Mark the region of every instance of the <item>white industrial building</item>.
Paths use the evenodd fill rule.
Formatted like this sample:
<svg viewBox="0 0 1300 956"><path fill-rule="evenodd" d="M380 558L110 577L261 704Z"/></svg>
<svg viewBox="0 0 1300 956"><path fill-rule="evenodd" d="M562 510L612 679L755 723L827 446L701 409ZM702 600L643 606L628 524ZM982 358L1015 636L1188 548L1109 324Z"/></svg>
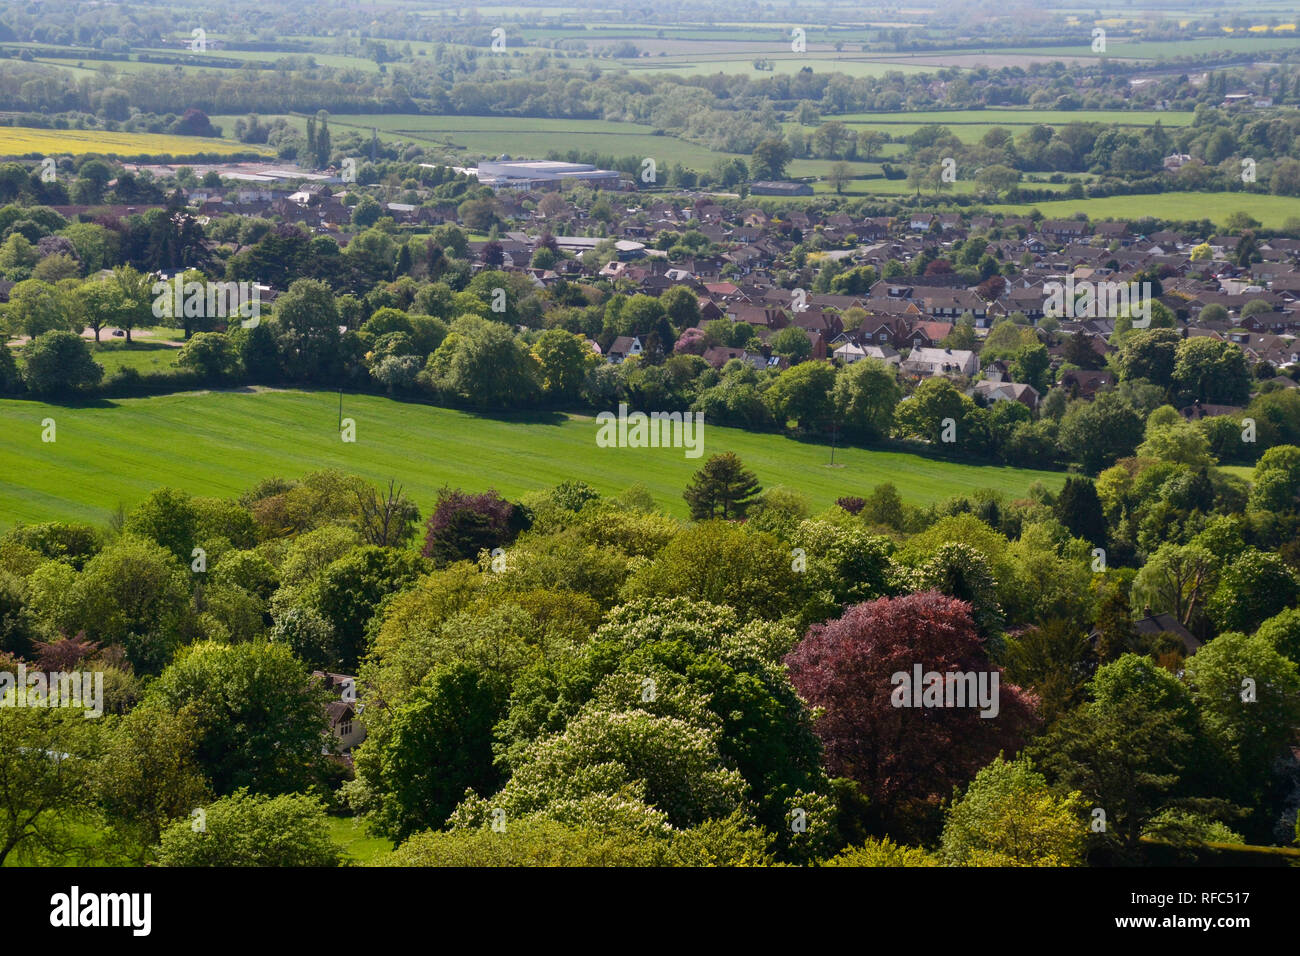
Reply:
<svg viewBox="0 0 1300 956"><path fill-rule="evenodd" d="M597 187L618 188L622 177L620 171L604 170L588 164L541 160L511 160L503 158L497 161L480 163L475 172L480 183L497 188L530 189L537 186L558 184L568 180L578 181Z"/></svg>

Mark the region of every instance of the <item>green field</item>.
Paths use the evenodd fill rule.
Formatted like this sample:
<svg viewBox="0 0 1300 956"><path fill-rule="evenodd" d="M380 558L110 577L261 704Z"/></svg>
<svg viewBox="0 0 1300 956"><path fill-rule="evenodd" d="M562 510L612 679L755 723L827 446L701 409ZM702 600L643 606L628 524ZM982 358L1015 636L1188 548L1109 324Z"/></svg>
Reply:
<svg viewBox="0 0 1300 956"><path fill-rule="evenodd" d="M357 864L366 864L391 851L393 847L389 841L381 837L373 837L368 834L360 820L354 817L345 817L329 816L328 821L330 835L333 841L341 847L348 858Z"/></svg>
<svg viewBox="0 0 1300 956"><path fill-rule="evenodd" d="M0 525L66 518L103 523L119 503L130 509L158 486L170 485L201 495L235 497L263 478L276 475L291 478L322 468L338 468L380 482L394 477L426 511L443 485L496 490L513 497L572 478L583 479L604 494L617 493L640 481L670 513L686 516L681 491L705 459L686 459L682 449L598 449L593 418L564 415L489 417L365 395L344 396L344 416L355 419L356 443L343 443L338 435L338 393L250 389L97 402L71 407L16 400L0 401ZM704 456L735 450L765 486L786 485L800 489L819 510L844 495L863 494L881 482L895 482L905 499L921 505L980 488L996 488L1011 496L1021 494L1037 479L1054 489L1064 483L1062 473L951 463L901 453L839 448L831 469L828 446L705 425ZM42 444L42 421L50 417L56 422L57 441Z"/></svg>
<svg viewBox="0 0 1300 956"><path fill-rule="evenodd" d="M1070 123L1100 123L1120 125L1149 126L1159 121L1164 127L1181 127L1191 125L1195 114L1189 111L1062 110L1005 109L986 109L982 110L957 110L855 113L825 117L848 123L874 126L898 124L950 125L973 124L982 126L1049 125L1062 125Z"/></svg>
<svg viewBox="0 0 1300 956"><path fill-rule="evenodd" d="M1093 220L1110 218L1134 220L1149 217L1171 220L1197 220L1206 218L1221 225L1232 212L1242 211L1255 218L1266 228L1281 228L1287 219L1300 217L1300 198L1248 193L1174 192L1159 194L1051 201L1023 204L990 205L988 210L1020 216L1038 208L1046 218L1067 218L1080 211Z"/></svg>

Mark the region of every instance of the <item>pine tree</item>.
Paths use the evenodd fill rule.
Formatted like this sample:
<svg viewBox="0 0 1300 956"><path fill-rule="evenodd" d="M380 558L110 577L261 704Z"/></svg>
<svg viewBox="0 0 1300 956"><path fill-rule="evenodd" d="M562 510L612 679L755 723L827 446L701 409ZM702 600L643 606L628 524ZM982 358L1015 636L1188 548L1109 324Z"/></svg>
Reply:
<svg viewBox="0 0 1300 956"><path fill-rule="evenodd" d="M1099 547L1105 547L1107 535L1107 526L1101 503L1093 482L1085 477L1067 477L1056 504L1056 516L1073 536L1082 538Z"/></svg>
<svg viewBox="0 0 1300 956"><path fill-rule="evenodd" d="M729 452L712 456L700 471L695 473L683 496L689 505L694 520L743 518L754 499L762 489L753 473L747 470L737 455Z"/></svg>

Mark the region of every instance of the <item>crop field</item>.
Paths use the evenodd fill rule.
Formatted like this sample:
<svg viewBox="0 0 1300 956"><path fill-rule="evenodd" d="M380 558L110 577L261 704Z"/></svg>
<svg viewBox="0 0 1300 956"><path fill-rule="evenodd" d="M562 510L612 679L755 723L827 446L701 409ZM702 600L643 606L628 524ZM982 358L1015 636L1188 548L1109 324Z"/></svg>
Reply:
<svg viewBox="0 0 1300 956"><path fill-rule="evenodd" d="M816 510L830 506L840 495L865 493L881 482L894 482L905 499L921 505L980 488L996 488L1011 496L1024 493L1035 480L1055 490L1064 482L1063 473L953 463L902 453L839 447L832 469L828 445L705 425L703 457L688 459L682 449L598 449L593 417L549 415L491 417L365 395L345 395L342 415L355 421L356 443L340 441L337 393L249 389L62 405L13 400L0 401L0 525L58 519L104 522L119 503L130 509L157 486L168 485L202 495L235 496L267 476L295 477L326 467L359 474L377 483L394 477L426 511L444 484L478 490L491 486L512 497L578 477L605 494L618 493L640 481L671 514L686 517L682 488L710 454L735 450L765 486L788 485L801 489ZM55 419L57 442L42 443L42 419Z"/></svg>
<svg viewBox="0 0 1300 956"><path fill-rule="evenodd" d="M97 153L123 157L146 156L188 156L203 153L233 154L240 153L269 153L264 147L251 146L225 139L143 133L130 133L99 130L65 130L18 127L0 127L0 156L53 155Z"/></svg>
<svg viewBox="0 0 1300 956"><path fill-rule="evenodd" d="M1071 123L1100 123L1114 125L1147 127L1159 122L1167 128L1190 126L1195 115L1192 111L1057 110L1007 109L985 109L981 110L958 110L855 113L825 117L850 124L862 124L872 126L903 124L936 125L1017 126L1044 125L1059 126Z"/></svg>
<svg viewBox="0 0 1300 956"><path fill-rule="evenodd" d="M1158 194L1051 201L1026 204L1004 204L988 206L989 210L1019 215L1038 209L1048 218L1067 218L1078 212L1083 212L1092 219L1119 218L1134 220L1147 216L1175 220L1196 220L1207 218L1220 225L1228 216L1237 211L1245 212L1269 228L1281 228L1287 219L1300 218L1300 198L1247 193L1173 192Z"/></svg>

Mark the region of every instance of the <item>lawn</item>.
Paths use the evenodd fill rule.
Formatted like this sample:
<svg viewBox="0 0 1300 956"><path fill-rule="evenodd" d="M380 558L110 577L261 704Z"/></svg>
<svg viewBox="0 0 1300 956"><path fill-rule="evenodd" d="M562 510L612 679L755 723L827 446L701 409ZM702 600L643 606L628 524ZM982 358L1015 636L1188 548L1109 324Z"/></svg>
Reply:
<svg viewBox="0 0 1300 956"><path fill-rule="evenodd" d="M344 817L330 816L328 820L330 835L333 841L341 847L348 858L357 863L366 864L391 851L394 847L386 838L369 836L361 821L354 817Z"/></svg>
<svg viewBox="0 0 1300 956"><path fill-rule="evenodd" d="M1135 220L1145 216L1169 220L1197 220L1206 218L1221 225L1231 213L1238 211L1246 212L1268 228L1281 228L1287 219L1300 217L1300 197L1286 197L1249 193L1170 192L1172 193L1051 201L1023 204L1004 204L988 206L989 210L1015 215L1022 215L1036 208L1047 218L1067 218L1080 211L1093 219L1113 218Z"/></svg>
<svg viewBox="0 0 1300 956"><path fill-rule="evenodd" d="M321 468L337 468L381 482L394 477L426 512L441 486L490 487L512 497L569 479L583 479L604 494L615 494L640 481L671 514L687 515L681 492L705 458L687 459L682 449L598 449L593 418L564 415L489 417L366 395L345 395L343 415L355 420L356 443L339 440L337 392L235 390L96 402L75 406L0 400L0 525L58 519L104 522L119 503L130 509L158 486L171 485L196 494L235 497L266 476L296 477ZM840 448L832 469L827 445L706 425L703 456L735 450L765 486L789 485L806 494L816 510L829 506L841 495L862 495L881 482L894 482L905 499L922 505L980 488L997 488L1010 495L1022 494L1037 479L1054 489L1064 482L1061 473L953 463L903 453ZM43 419L57 423L57 442L41 443Z"/></svg>

